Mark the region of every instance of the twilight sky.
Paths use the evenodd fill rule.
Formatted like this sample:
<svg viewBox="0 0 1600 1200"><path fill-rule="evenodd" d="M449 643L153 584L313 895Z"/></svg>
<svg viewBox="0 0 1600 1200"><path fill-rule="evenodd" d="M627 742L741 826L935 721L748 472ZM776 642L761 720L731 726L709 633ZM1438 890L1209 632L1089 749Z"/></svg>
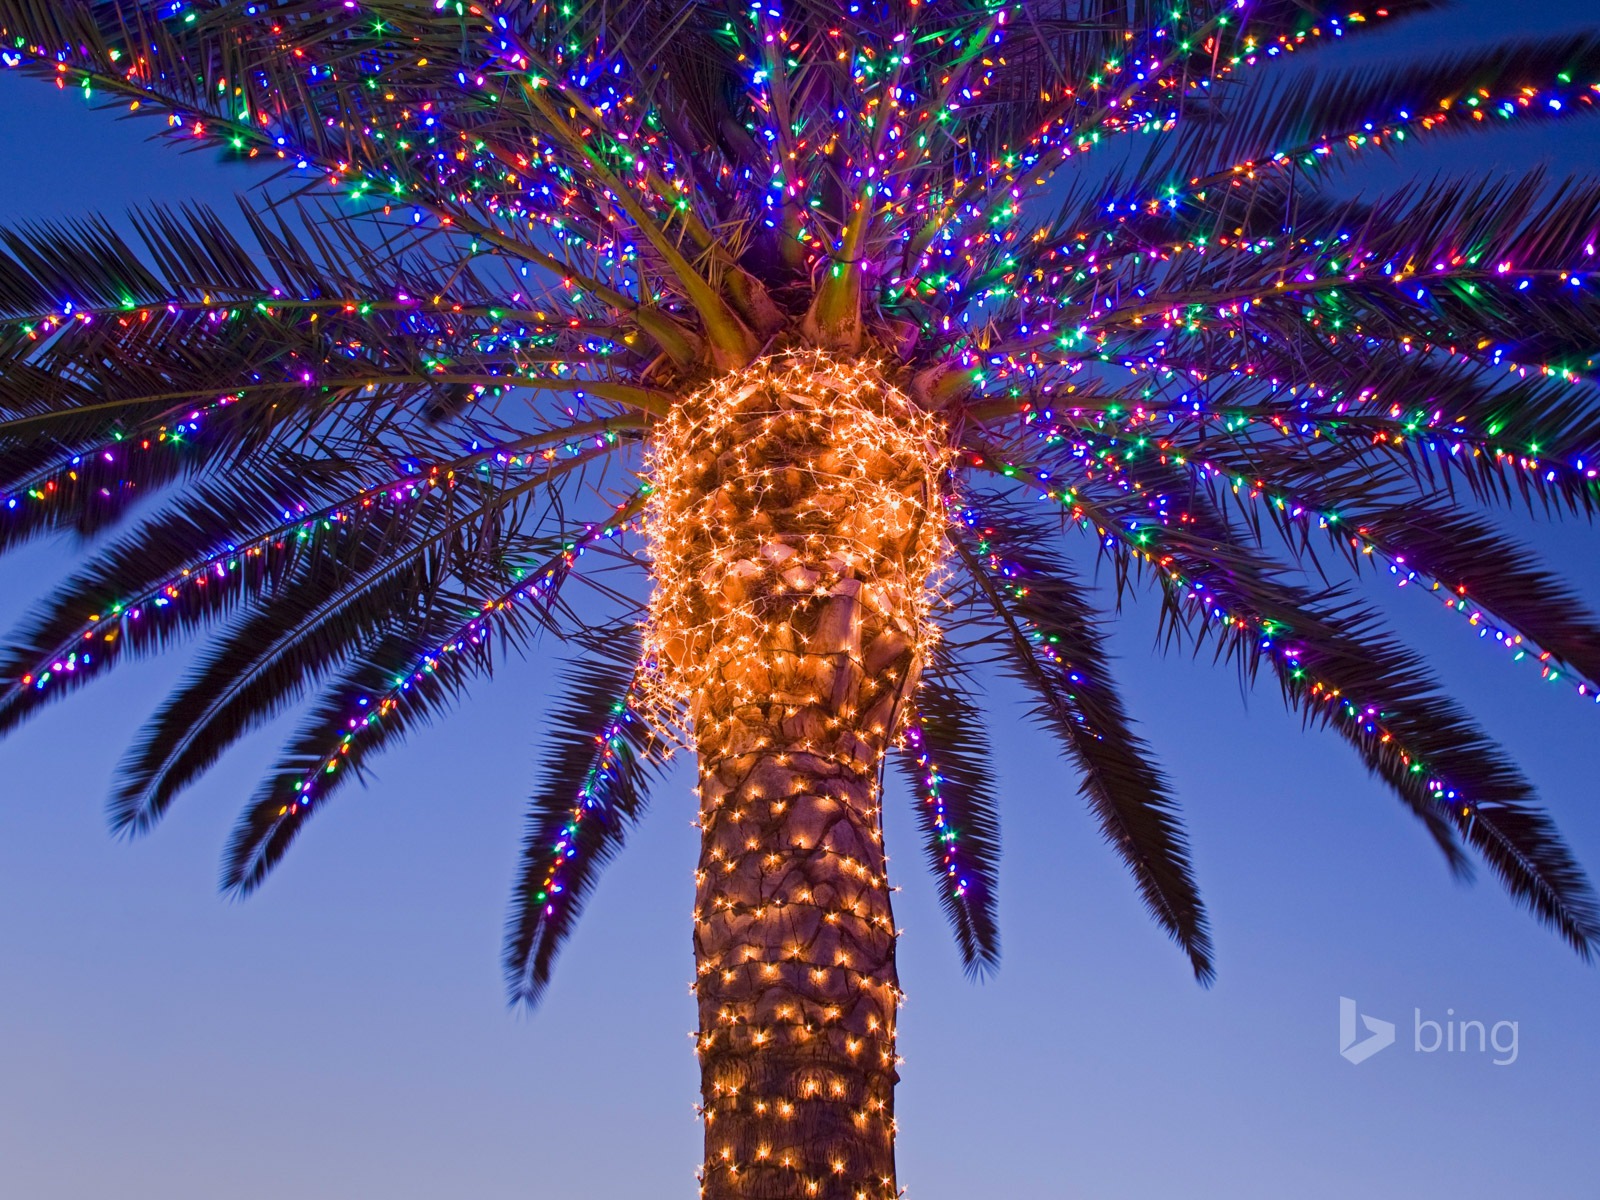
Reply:
<svg viewBox="0 0 1600 1200"><path fill-rule="evenodd" d="M689 777L681 767L657 792L651 817L604 881L539 1013L507 1011L497 963L502 919L541 735L547 671L514 663L452 718L380 760L377 784L329 808L258 897L240 905L217 896L216 867L228 827L293 717L248 742L181 799L158 833L126 845L107 836L101 805L122 750L184 664L182 654L123 669L0 743L0 1195L35 1200L419 1200L470 1195L475 1200L691 1200L698 1156L689 916L696 845ZM914 1200L1169 1197L1203 1200L1594 1197L1600 1172L1600 975L1513 905L1491 879L1458 886L1418 826L1331 735L1304 734L1267 685L1246 699L1231 672L1153 653L1154 605L1128 610L1118 630L1128 699L1183 797L1218 948L1220 982L1204 991L1153 924L1085 814L1070 773L1002 685L991 691L1005 815L1001 900L1005 963L991 982L968 984L933 897L904 796L889 809L903 984L900 1178ZM252 174L144 141L152 127L86 111L77 95L0 72L0 221L9 224L155 200L225 202ZM1373 581L1368 589L1529 772L1591 873L1600 873L1599 710L1479 642L1426 598ZM1361 40L1368 54L1426 55L1500 35L1600 27L1595 0L1464 0L1452 13ZM1600 164L1600 121L1440 142L1365 180L1553 165L1556 175ZM1444 1021L1517 1022L1517 1060L1414 1050L1414 1019ZM16 619L68 565L70 545L39 545L0 562L0 623ZM1534 526L1507 518L1591 595L1600 596L1600 529ZM1356 1067L1336 1053L1339 996L1399 1025L1397 1044Z"/></svg>

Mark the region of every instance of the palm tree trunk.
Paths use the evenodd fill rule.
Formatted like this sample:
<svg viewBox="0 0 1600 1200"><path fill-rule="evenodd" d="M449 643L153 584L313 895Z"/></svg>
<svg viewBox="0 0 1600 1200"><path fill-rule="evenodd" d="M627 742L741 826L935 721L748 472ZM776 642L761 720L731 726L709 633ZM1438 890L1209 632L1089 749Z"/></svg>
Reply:
<svg viewBox="0 0 1600 1200"><path fill-rule="evenodd" d="M702 1194L712 1200L882 1200L897 1195L893 1154L896 1008L895 937L879 816L882 762L927 646L927 584L942 547L941 440L933 423L871 368L801 353L757 364L687 403L654 446L653 476L661 483L651 530L656 582L650 633L655 652L692 720L699 770L702 849L697 879L695 944L706 1149Z"/></svg>
<svg viewBox="0 0 1600 1200"><path fill-rule="evenodd" d="M894 1025L898 994L894 962L895 932L886 877L879 804L879 770L889 712L901 690L891 684L867 716L879 731L875 736L839 713L861 710L860 617L854 597L841 596L822 606L819 623L842 631L844 640L811 645L806 656L779 653L749 663L750 683L776 700L744 709L730 736L699 747L702 849L697 880L695 940L706 1155L704 1195L715 1200L883 1197L896 1195L893 1150ZM785 705L783 697L825 696L819 704ZM905 677L907 651L894 661Z"/></svg>

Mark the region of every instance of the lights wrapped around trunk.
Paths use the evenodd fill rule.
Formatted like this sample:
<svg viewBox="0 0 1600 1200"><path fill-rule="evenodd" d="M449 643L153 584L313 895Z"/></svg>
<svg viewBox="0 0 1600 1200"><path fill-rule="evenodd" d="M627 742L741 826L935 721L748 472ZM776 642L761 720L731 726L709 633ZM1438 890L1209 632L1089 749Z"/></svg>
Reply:
<svg viewBox="0 0 1600 1200"><path fill-rule="evenodd" d="M808 350L766 359L710 385L668 416L652 440L647 528L656 580L645 637L653 705L683 715L698 758L702 850L697 879L695 939L708 1197L893 1197L894 1021L899 996L880 814L881 762L936 635L928 617L944 550L947 438L937 419L919 408L875 367Z"/></svg>

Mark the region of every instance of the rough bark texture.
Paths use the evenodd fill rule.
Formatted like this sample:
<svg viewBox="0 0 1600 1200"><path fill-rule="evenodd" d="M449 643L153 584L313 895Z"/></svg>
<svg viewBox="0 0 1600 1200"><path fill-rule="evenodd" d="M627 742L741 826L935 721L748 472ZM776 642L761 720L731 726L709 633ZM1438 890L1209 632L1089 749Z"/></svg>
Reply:
<svg viewBox="0 0 1600 1200"><path fill-rule="evenodd" d="M702 1194L714 1200L880 1200L897 1195L893 1155L896 1009L895 936L879 817L882 758L916 674L924 636L922 592L939 544L938 456L925 423L877 379L841 378L810 359L771 368L752 385L725 390L680 433L658 538L658 566L679 590L657 605L662 654L682 671L700 765L702 851L697 881L695 942L706 1153Z"/></svg>
<svg viewBox="0 0 1600 1200"><path fill-rule="evenodd" d="M758 750L701 755L703 844L698 881L695 943L706 1148L704 1194L716 1200L883 1197L896 1196L893 1148L894 1029L897 1000L893 927L879 819L877 767L871 741L813 736L833 709L820 705L768 722L755 712L742 733L769 743Z"/></svg>

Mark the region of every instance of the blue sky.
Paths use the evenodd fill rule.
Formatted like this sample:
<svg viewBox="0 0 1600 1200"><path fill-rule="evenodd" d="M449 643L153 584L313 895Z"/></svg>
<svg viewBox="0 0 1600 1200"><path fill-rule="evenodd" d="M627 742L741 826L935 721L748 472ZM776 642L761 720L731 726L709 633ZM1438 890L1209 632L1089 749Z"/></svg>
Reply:
<svg viewBox="0 0 1600 1200"><path fill-rule="evenodd" d="M37 1200L361 1200L692 1197L698 1152L689 922L696 843L689 778L680 770L658 790L651 818L607 876L540 1012L508 1012L497 966L501 921L541 739L547 669L513 666L450 719L382 759L377 785L330 808L260 895L240 905L216 894L217 860L228 828L285 728L253 738L182 799L157 834L126 845L108 837L101 806L120 754L183 664L182 655L125 669L0 743L0 1194ZM906 801L889 812L907 1005L901 1022L900 1173L914 1200L1089 1198L1594 1197L1600 1174L1600 977L1484 879L1456 885L1417 826L1334 738L1304 734L1267 687L1246 699L1232 673L1153 653L1154 609L1129 609L1117 632L1129 701L1183 796L1218 945L1220 982L1204 991L1153 925L1077 801L1073 779L1003 686L990 693L1004 802L1003 969L982 986L966 982L923 871ZM226 200L251 174L143 141L151 127L85 111L73 94L0 73L0 221L9 223L157 200ZM1599 711L1483 646L1421 596L1371 588L1452 687L1523 762L1589 869L1600 872ZM1559 173L1594 168L1599 122L1436 145L1373 178L1551 163ZM1419 55L1498 33L1600 26L1589 0L1514 4L1474 2L1374 41L1383 53ZM1413 1015L1439 1020L1517 1021L1518 1061L1413 1050ZM18 617L68 565L71 546L41 544L0 563L0 621ZM1512 521L1591 595L1600 590L1600 531L1575 524L1539 528ZM1336 1053L1339 996L1399 1025L1397 1044L1355 1067Z"/></svg>

